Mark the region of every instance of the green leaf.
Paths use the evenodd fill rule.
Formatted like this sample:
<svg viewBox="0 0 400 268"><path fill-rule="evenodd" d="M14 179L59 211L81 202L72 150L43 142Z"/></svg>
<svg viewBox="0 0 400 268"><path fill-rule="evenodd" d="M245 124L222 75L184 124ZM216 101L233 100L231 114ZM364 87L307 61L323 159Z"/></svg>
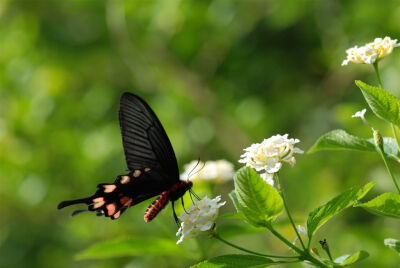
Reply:
<svg viewBox="0 0 400 268"><path fill-rule="evenodd" d="M246 220L246 218L241 210L240 205L237 198L235 191L233 190L230 194L229 192L229 197L230 197L237 211L237 213L235 213L232 215L222 215L219 217L222 217L236 219Z"/></svg>
<svg viewBox="0 0 400 268"><path fill-rule="evenodd" d="M395 239L391 238L388 238L384 239L384 245L394 250L400 254L400 240Z"/></svg>
<svg viewBox="0 0 400 268"><path fill-rule="evenodd" d="M365 203L358 204L355 206L361 207L374 214L375 214L388 217L396 218L400 218L400 195L395 193L391 193L389 192L380 195L369 201Z"/></svg>
<svg viewBox="0 0 400 268"><path fill-rule="evenodd" d="M344 255L339 257L334 260L335 263L340 264L341 267L348 266L360 261L363 260L369 256L369 253L365 251L361 250L351 255Z"/></svg>
<svg viewBox="0 0 400 268"><path fill-rule="evenodd" d="M210 259L197 264L190 267L195 268L237 268L264 267L278 264L285 263L284 261L274 261L268 258L258 256L250 255L233 254L229 255L224 255L216 257Z"/></svg>
<svg viewBox="0 0 400 268"><path fill-rule="evenodd" d="M308 261L303 261L302 264L303 267L308 268L312 268L319 267L314 264Z"/></svg>
<svg viewBox="0 0 400 268"><path fill-rule="evenodd" d="M233 202L234 205L238 213L239 214L243 215L238 199L235 191L232 191L229 195L229 196Z"/></svg>
<svg viewBox="0 0 400 268"><path fill-rule="evenodd" d="M353 187L350 189L337 196L325 204L313 210L309 215L307 221L307 228L308 236L311 238L314 233L327 221L332 217L337 214L344 209L353 205L360 199L366 195L370 189L374 186L375 182L371 182L360 189L357 187Z"/></svg>
<svg viewBox="0 0 400 268"><path fill-rule="evenodd" d="M367 139L361 138L350 134L344 130L338 129L329 132L321 136L308 151L308 153L312 153L320 151L329 150L348 150L368 152L378 152L374 142L373 138ZM394 158L399 162L398 155L398 148L396 140L392 138L388 137L384 137L384 151L385 155L389 157Z"/></svg>
<svg viewBox="0 0 400 268"><path fill-rule="evenodd" d="M368 140L349 134L344 130L338 129L329 132L320 137L313 146L309 149L308 153L312 153L317 151L326 150L351 150L371 152L376 152L376 148L372 139L372 142Z"/></svg>
<svg viewBox="0 0 400 268"><path fill-rule="evenodd" d="M249 167L244 167L237 171L234 177L235 191L240 210L246 218L248 222L256 226L266 226L267 223L282 213L283 209L283 200L275 188L265 182L259 175L259 174Z"/></svg>
<svg viewBox="0 0 400 268"><path fill-rule="evenodd" d="M387 91L381 88L375 87L367 84L361 81L355 81L356 85L360 88L365 99L373 112L380 118L392 123L396 125L400 125L400 100L391 94Z"/></svg>
<svg viewBox="0 0 400 268"><path fill-rule="evenodd" d="M384 137L383 140L383 146L384 152L386 156L394 158L397 160L398 160L398 148L396 140L392 138L388 137ZM373 138L367 140L374 144L374 142Z"/></svg>
<svg viewBox="0 0 400 268"><path fill-rule="evenodd" d="M191 254L182 247L176 245L176 241L164 239L152 238L129 238L125 239L121 239L103 242L93 245L76 255L76 258L80 260L85 259L104 259L117 257L130 256L153 255L165 255L181 257L184 256L190 256Z"/></svg>

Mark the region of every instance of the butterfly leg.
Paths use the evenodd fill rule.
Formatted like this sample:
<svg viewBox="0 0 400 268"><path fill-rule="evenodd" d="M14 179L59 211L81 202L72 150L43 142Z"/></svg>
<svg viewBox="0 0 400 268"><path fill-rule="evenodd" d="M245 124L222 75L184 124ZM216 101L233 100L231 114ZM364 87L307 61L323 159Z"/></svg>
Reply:
<svg viewBox="0 0 400 268"><path fill-rule="evenodd" d="M181 197L181 203L183 208L186 214L187 213L188 215L188 213L185 208L184 203L183 197Z"/></svg>
<svg viewBox="0 0 400 268"><path fill-rule="evenodd" d="M174 205L174 201L170 202L172 203L172 208L173 214L175 221L179 228L180 226L180 222L176 214Z"/></svg>
<svg viewBox="0 0 400 268"><path fill-rule="evenodd" d="M192 196L191 195L196 196L194 197L198 200L201 200L201 198L191 189L190 188L189 192L192 199ZM194 203L193 199L192 200Z"/></svg>

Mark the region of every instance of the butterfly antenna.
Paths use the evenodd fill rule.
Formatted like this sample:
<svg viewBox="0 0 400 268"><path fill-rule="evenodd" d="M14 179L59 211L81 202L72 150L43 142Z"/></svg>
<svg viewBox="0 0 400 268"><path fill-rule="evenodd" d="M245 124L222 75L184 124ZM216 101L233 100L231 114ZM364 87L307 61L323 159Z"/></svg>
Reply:
<svg viewBox="0 0 400 268"><path fill-rule="evenodd" d="M185 180L189 180L191 176L195 174L194 172L192 175L192 172L196 169L200 162L200 158L198 158L197 162L193 168L192 168L187 176L187 179ZM201 170L200 168L199 172Z"/></svg>

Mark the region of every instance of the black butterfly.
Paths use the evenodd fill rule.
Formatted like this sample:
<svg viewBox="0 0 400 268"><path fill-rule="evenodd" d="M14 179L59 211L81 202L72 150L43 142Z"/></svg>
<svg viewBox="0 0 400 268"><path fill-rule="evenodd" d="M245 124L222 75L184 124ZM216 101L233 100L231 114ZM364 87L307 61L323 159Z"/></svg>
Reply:
<svg viewBox="0 0 400 268"><path fill-rule="evenodd" d="M191 191L192 181L181 181L179 178L179 171L176 158L171 144L165 131L156 115L145 101L136 95L129 93L125 93L121 96L120 103L119 118L123 144L127 166L130 171L127 175L119 175L113 184L102 183L97 186L98 189L95 194L89 197L75 200L63 201L58 205L58 209L75 204L84 203L88 205L88 209L75 211L73 215L85 211L96 211L99 216L104 215L113 219L117 219L126 209L152 197L159 195L159 197L148 207L144 216L144 220L148 222L155 218L158 213L171 201L175 220L178 221L174 208L174 202L183 196L187 190Z"/></svg>

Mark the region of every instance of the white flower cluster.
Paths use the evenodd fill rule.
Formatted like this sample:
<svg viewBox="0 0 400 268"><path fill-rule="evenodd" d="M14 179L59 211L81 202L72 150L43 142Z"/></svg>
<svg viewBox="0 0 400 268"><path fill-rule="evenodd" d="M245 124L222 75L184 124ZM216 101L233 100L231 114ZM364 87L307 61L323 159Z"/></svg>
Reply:
<svg viewBox="0 0 400 268"><path fill-rule="evenodd" d="M227 203L225 202L218 203L222 200L220 195L213 199L209 199L207 196L195 203L192 203L191 207L180 215L179 218L181 222L180 228L176 234L177 236L181 236L177 243L178 244L182 242L184 238L191 238L196 236L202 233L213 229L214 227L215 221L218 215L219 208Z"/></svg>
<svg viewBox="0 0 400 268"><path fill-rule="evenodd" d="M375 38L374 42L369 43L363 46L359 47L356 46L352 48L346 50L347 55L347 59L342 62L342 66L346 65L350 62L356 63L358 64L362 63L369 64L373 64L378 58L378 60L388 55L392 52L394 48L400 46L396 39L392 40L389 36L384 38Z"/></svg>
<svg viewBox="0 0 400 268"><path fill-rule="evenodd" d="M201 162L194 160L184 166L184 172L180 175L182 179L186 179L192 174L194 175L189 178L192 180L215 180L220 182L227 181L232 179L234 175L234 168L233 164L225 160L221 160Z"/></svg>
<svg viewBox="0 0 400 268"><path fill-rule="evenodd" d="M258 172L260 172L263 179L269 184L273 185L273 174L279 171L282 165L282 161L293 165L296 163L294 155L296 153L302 153L304 152L294 145L300 141L297 139L289 139L287 134L283 135L279 135L279 134L266 139L261 143L252 144L249 148L244 149L245 153L241 156L240 163L244 163L248 166L254 168Z"/></svg>

